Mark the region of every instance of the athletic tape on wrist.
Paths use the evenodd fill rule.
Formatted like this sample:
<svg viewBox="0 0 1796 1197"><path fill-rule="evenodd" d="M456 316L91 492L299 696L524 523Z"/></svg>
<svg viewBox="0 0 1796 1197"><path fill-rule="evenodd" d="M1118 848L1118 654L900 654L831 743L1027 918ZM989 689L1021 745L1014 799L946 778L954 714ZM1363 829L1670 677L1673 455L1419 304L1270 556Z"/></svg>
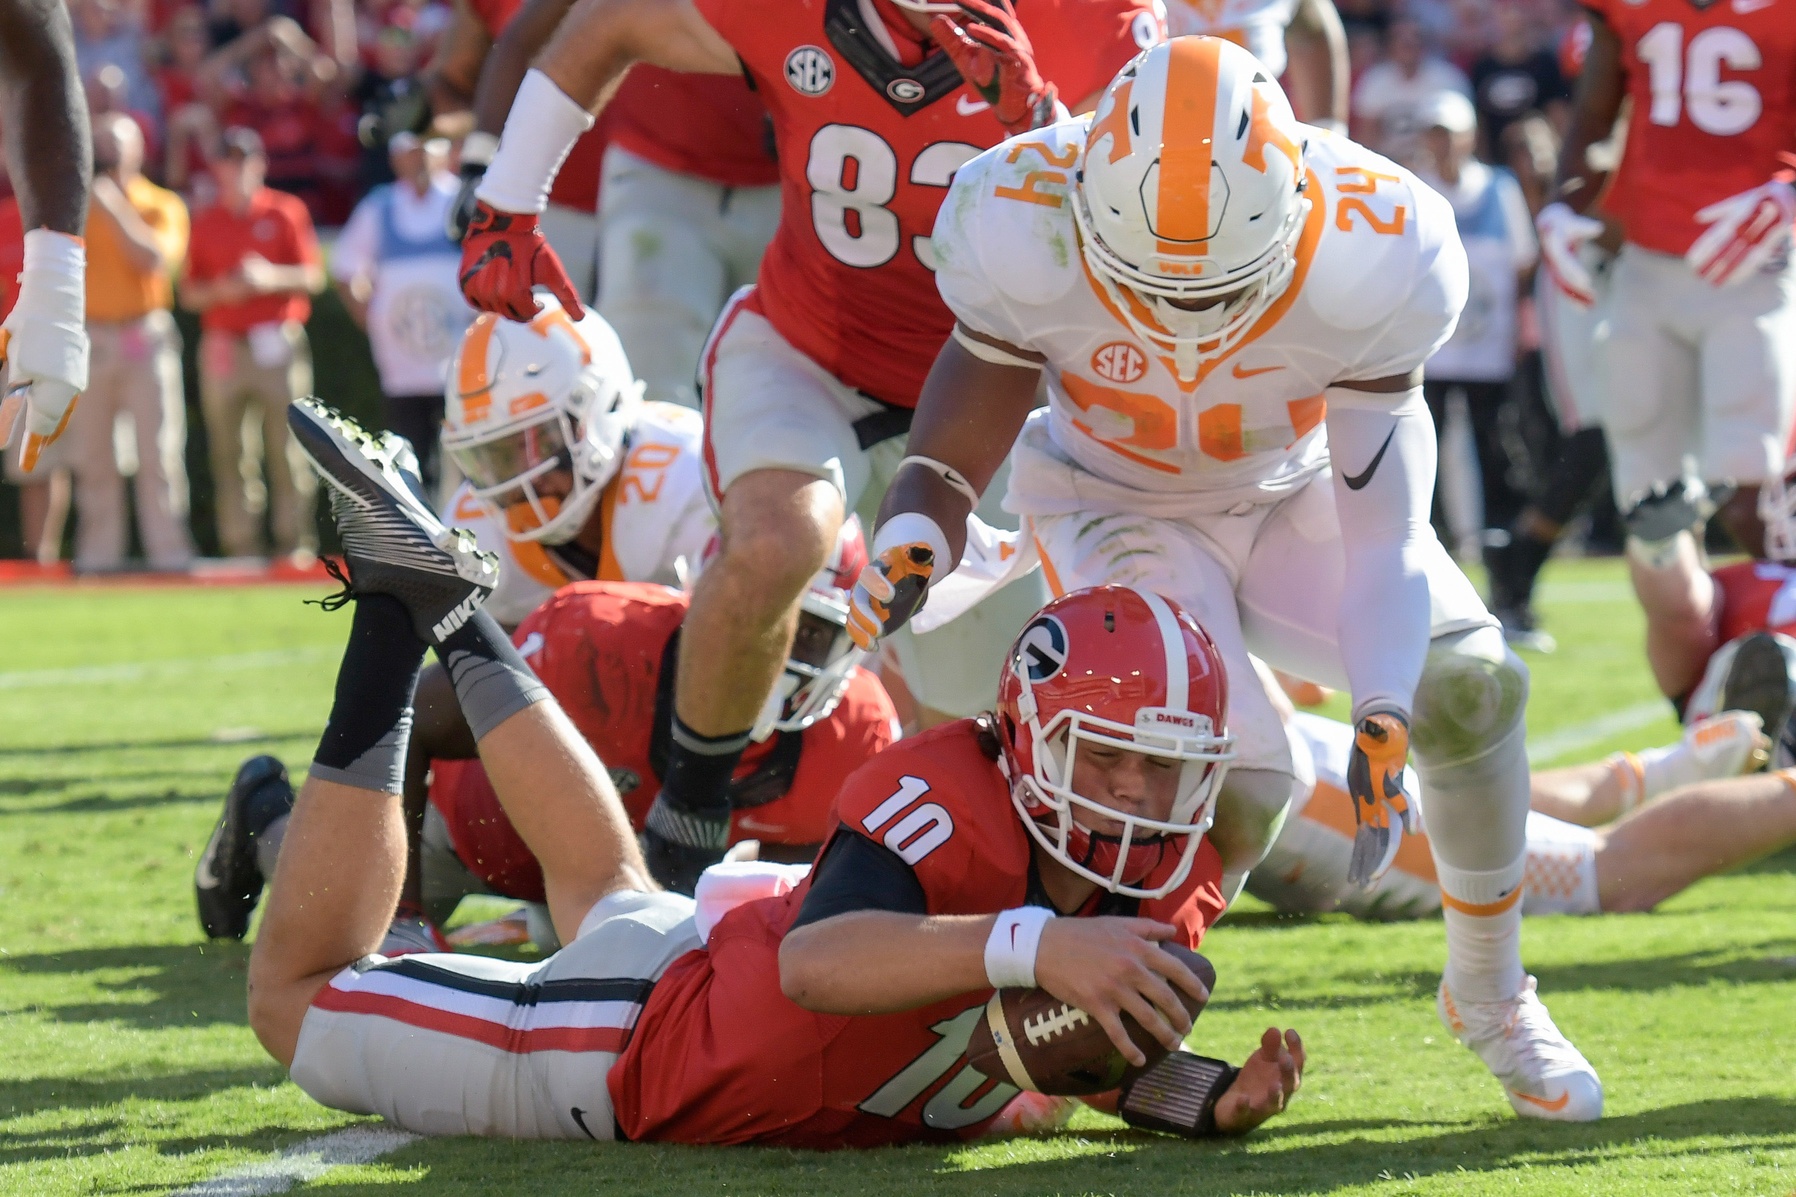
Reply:
<svg viewBox="0 0 1796 1197"><path fill-rule="evenodd" d="M876 562L887 550L907 544L922 543L929 545L934 555L934 567L929 581L930 585L959 563L953 559L945 533L932 518L919 512L901 512L888 520L878 528L869 554Z"/></svg>
<svg viewBox="0 0 1796 1197"><path fill-rule="evenodd" d="M501 212L540 214L547 205L549 192L560 168L576 141L593 126L594 118L541 71L533 67L525 76L508 115L503 133L482 184L476 192L477 198Z"/></svg>
<svg viewBox="0 0 1796 1197"><path fill-rule="evenodd" d="M15 309L22 315L80 324L84 321L86 292L85 283L86 256L83 238L38 227L25 233L23 239L24 252Z"/></svg>
<svg viewBox="0 0 1796 1197"><path fill-rule="evenodd" d="M989 363L1038 370L1042 368L1044 362L1020 356L969 335L960 325L956 324L952 331L952 338L974 356Z"/></svg>
<svg viewBox="0 0 1796 1197"><path fill-rule="evenodd" d="M910 455L901 460L898 470L914 464L930 471L976 507L980 500L980 496L963 474L937 459L921 455Z"/></svg>
<svg viewBox="0 0 1796 1197"><path fill-rule="evenodd" d="M1044 907L1025 906L998 913L985 947L984 958L988 981L995 988L1036 988L1035 965L1043 927L1056 916Z"/></svg>

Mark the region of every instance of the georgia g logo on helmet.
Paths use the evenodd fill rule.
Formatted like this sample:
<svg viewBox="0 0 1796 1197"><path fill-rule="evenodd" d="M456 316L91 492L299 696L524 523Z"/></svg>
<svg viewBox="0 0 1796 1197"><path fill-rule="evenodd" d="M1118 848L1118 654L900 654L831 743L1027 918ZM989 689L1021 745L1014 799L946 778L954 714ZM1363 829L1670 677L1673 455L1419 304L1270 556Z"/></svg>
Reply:
<svg viewBox="0 0 1796 1197"><path fill-rule="evenodd" d="M1024 670L1032 684L1042 684L1059 672L1067 660L1067 634L1064 625L1053 615L1039 616L1024 629L1016 644L1015 651L1018 667Z"/></svg>

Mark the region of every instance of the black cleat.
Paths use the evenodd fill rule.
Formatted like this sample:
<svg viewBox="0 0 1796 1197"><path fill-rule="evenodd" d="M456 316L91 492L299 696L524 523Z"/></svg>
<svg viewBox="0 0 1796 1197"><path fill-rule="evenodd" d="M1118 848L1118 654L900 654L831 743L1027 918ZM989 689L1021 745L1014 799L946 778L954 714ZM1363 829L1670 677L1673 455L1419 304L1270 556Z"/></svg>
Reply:
<svg viewBox="0 0 1796 1197"><path fill-rule="evenodd" d="M223 814L197 864L194 883L200 925L209 938L243 939L265 880L257 864L256 840L279 818L291 812L295 795L282 762L270 755L258 755L242 763L226 796Z"/></svg>
<svg viewBox="0 0 1796 1197"><path fill-rule="evenodd" d="M1722 684L1718 710L1738 710L1754 712L1760 716L1764 733L1774 741L1773 767L1781 768L1791 763L1792 743L1790 722L1796 713L1796 642L1774 633L1761 631L1746 635L1738 641Z"/></svg>
<svg viewBox="0 0 1796 1197"><path fill-rule="evenodd" d="M377 437L314 398L305 398L290 405L287 419L295 438L327 485L349 568L351 594L388 594L398 599L410 613L416 633L429 644L439 645L474 615L499 580L497 557L480 551L471 532L445 527L425 500L415 472L417 458L406 440L388 432Z"/></svg>

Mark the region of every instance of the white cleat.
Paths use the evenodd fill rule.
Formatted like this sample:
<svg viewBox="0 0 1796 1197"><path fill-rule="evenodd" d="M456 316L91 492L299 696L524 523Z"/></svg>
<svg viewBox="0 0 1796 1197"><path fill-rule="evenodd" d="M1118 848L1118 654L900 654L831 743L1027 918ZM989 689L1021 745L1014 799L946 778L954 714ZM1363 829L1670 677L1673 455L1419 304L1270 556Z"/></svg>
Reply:
<svg viewBox="0 0 1796 1197"><path fill-rule="evenodd" d="M1602 1116L1603 1090L1595 1069L1557 1028L1544 1005L1536 995L1536 979L1529 975L1520 994L1506 1002L1457 1002L1443 979L1438 993L1437 1012L1443 1025L1465 1045L1475 1051L1502 1085L1515 1112L1522 1117L1561 1121L1594 1121Z"/></svg>

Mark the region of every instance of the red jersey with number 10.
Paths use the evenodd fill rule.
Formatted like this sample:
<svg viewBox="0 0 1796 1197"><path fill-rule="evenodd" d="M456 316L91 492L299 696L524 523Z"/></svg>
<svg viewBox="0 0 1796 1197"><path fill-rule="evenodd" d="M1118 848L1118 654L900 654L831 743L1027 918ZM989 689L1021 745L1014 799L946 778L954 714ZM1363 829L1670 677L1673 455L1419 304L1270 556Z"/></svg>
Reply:
<svg viewBox="0 0 1796 1197"><path fill-rule="evenodd" d="M968 1037L992 991L981 989L910 1011L857 1017L817 1014L798 1007L780 991L779 946L810 890L809 878L790 894L738 906L717 923L705 949L679 958L658 981L608 1081L619 1126L628 1139L726 1145L748 1143L824 1149L964 1138L978 1135L1019 1091L973 1070L964 1059ZM836 800L840 828L883 844L911 867L932 915L988 915L1025 904L1030 892L1032 842L1013 807L1004 775L983 746L975 721L962 719L892 746L850 777ZM1101 893L1079 914L1114 913L1156 919L1177 928L1176 941L1194 948L1222 911L1220 858L1206 839L1185 882L1163 898L1138 902ZM1170 859L1148 878L1152 884L1177 865Z"/></svg>
<svg viewBox="0 0 1796 1197"><path fill-rule="evenodd" d="M1627 240L1650 250L1682 256L1704 228L1694 214L1711 204L1763 184L1786 165L1778 153L1796 150L1796 13L1790 0L1717 0L1705 5L1686 0L1581 0L1619 37L1624 84L1633 104L1622 161L1604 207L1622 221Z"/></svg>
<svg viewBox="0 0 1796 1197"><path fill-rule="evenodd" d="M702 16L735 48L772 118L782 182L782 220L762 263L751 308L761 313L787 341L845 384L893 405L914 406L924 378L952 327L952 319L935 291L929 236L955 170L1006 135L981 96L964 82L949 58L931 43L916 65L901 65L872 0L694 0ZM1097 93L1138 50L1165 37L1157 0L1015 0L1040 71L1070 106Z"/></svg>

